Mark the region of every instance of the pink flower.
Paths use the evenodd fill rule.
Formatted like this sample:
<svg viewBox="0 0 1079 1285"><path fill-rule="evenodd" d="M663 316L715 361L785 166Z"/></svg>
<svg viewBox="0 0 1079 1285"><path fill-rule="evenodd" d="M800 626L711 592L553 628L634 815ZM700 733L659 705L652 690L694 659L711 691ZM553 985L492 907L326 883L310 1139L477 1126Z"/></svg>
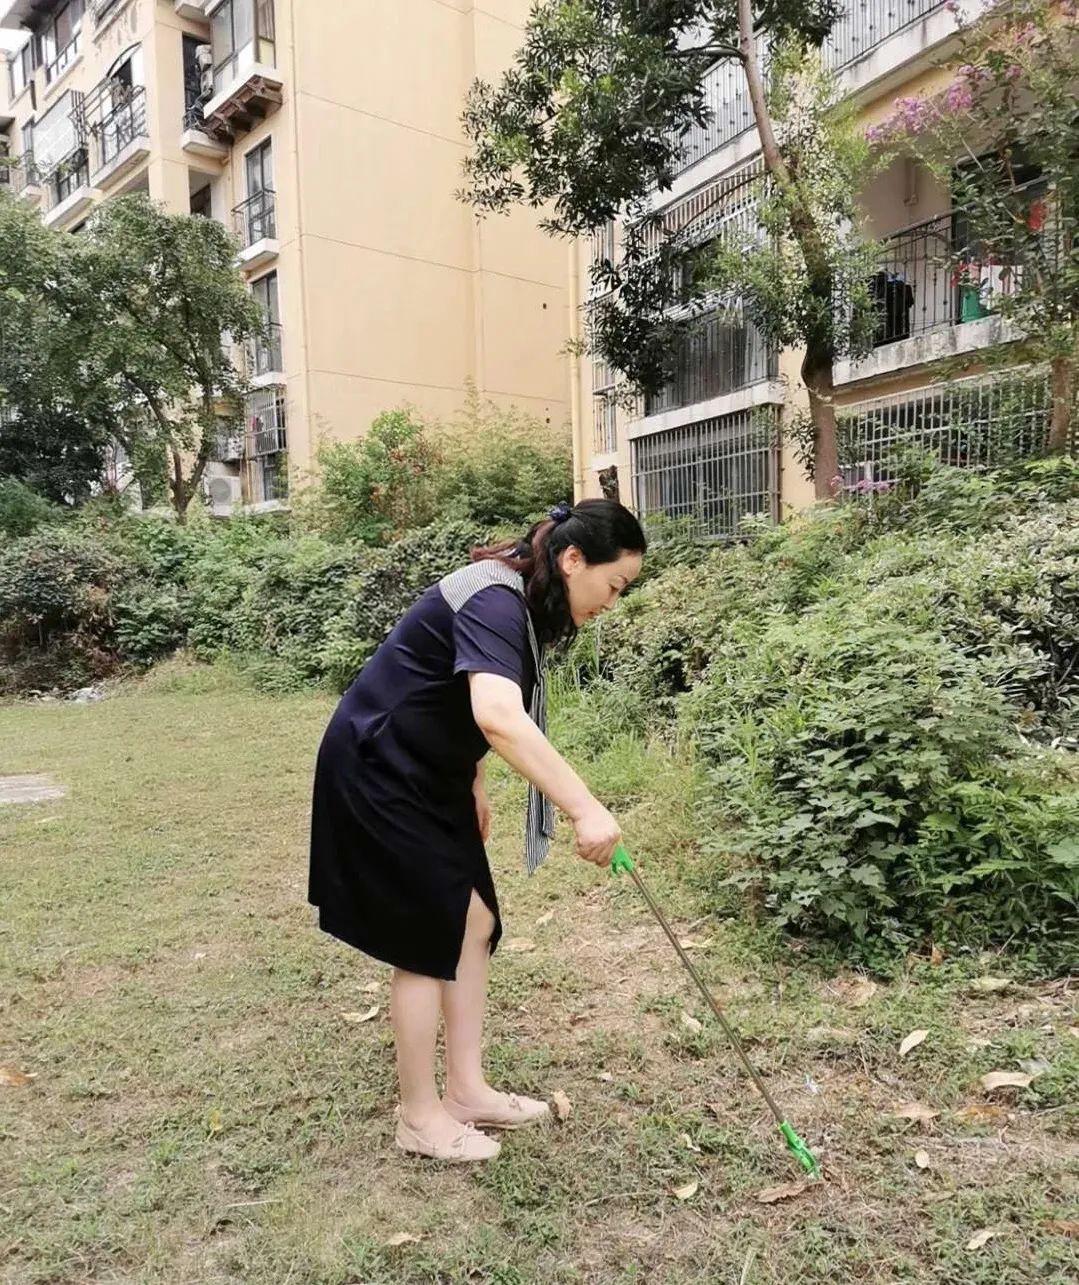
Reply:
<svg viewBox="0 0 1079 1285"><path fill-rule="evenodd" d="M944 96L944 101L947 108L953 112L969 110L973 103L973 95L968 83L957 79L947 90Z"/></svg>
<svg viewBox="0 0 1079 1285"><path fill-rule="evenodd" d="M1022 74L1022 67L1018 64L1012 64L1005 70L1005 79L1009 81L1014 81L1019 79Z"/></svg>

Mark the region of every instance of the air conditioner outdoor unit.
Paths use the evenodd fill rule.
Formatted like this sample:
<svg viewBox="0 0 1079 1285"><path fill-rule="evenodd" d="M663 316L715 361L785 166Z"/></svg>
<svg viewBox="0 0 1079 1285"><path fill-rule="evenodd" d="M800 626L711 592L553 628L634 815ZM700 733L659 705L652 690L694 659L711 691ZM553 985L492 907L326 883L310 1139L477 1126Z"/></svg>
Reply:
<svg viewBox="0 0 1079 1285"><path fill-rule="evenodd" d="M200 44L196 47L195 54L195 61L196 65L200 71L212 70L213 62L212 46L208 44Z"/></svg>
<svg viewBox="0 0 1079 1285"><path fill-rule="evenodd" d="M212 69L204 70L200 73L200 96L203 101L207 101L213 96L214 84L213 72Z"/></svg>
<svg viewBox="0 0 1079 1285"><path fill-rule="evenodd" d="M237 476L219 475L207 480L206 491L210 504L212 513L216 516L229 516L242 502L242 494L241 479Z"/></svg>

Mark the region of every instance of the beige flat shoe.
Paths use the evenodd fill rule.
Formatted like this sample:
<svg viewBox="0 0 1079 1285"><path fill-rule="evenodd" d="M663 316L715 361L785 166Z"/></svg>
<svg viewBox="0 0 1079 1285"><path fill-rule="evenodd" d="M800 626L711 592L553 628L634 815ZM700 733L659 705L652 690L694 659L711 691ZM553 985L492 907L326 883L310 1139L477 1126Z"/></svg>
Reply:
<svg viewBox="0 0 1079 1285"><path fill-rule="evenodd" d="M550 1119L550 1109L547 1103L513 1094L503 1095L505 1106L499 1111L478 1113L460 1103L445 1093L442 1099L444 1109L455 1118L482 1128L493 1128L511 1130Z"/></svg>
<svg viewBox="0 0 1079 1285"><path fill-rule="evenodd" d="M403 1151L452 1163L473 1162L488 1160L498 1155L502 1145L473 1127L471 1123L464 1123L461 1130L449 1144L434 1143L409 1126L398 1114L395 1136L396 1145Z"/></svg>

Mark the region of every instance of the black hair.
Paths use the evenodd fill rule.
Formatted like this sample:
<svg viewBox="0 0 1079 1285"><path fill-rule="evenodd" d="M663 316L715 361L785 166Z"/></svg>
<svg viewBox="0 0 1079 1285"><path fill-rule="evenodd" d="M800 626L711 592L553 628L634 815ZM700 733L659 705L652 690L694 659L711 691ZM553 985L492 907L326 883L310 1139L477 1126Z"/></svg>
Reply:
<svg viewBox="0 0 1079 1285"><path fill-rule="evenodd" d="M496 559L524 577L526 597L542 644L548 646L569 642L576 634L558 558L566 548L578 547L589 566L613 562L626 553L646 553L647 540L639 521L629 509L614 500L590 499L572 506L561 504L551 511L551 515L536 523L522 539L472 549L472 561Z"/></svg>

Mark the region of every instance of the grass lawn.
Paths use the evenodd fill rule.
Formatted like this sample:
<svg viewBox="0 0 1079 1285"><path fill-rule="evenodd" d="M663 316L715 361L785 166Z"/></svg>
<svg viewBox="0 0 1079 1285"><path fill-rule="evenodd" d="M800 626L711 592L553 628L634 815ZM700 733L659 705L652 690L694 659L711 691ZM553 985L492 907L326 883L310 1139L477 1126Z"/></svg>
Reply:
<svg viewBox="0 0 1079 1285"><path fill-rule="evenodd" d="M1067 984L971 986L982 975L1008 978L1004 959L918 961L889 984L824 974L735 920L700 919L684 771L658 753L627 744L594 771L640 802L622 809L632 847L797 1127L823 1160L827 1182L771 1204L758 1194L799 1177L762 1107L629 881L613 881L560 849L532 881L520 873L521 786L497 772L493 854L507 934L494 964L489 1063L496 1084L541 1096L565 1092L573 1111L549 1129L506 1135L502 1155L488 1166L451 1168L400 1155L392 1145L393 1067L385 969L317 932L306 899L306 831L313 756L332 701L321 695L267 698L225 672L171 666L97 704L0 707L0 774L49 773L70 792L61 800L0 806L0 1065L33 1077L23 1084L0 1072L0 1281L282 1285L510 1285L876 1282L1064 1284L1079 1278L1074 1094L1079 1073L1079 1019ZM1037 1076L1028 1088L985 1092L981 1075L1024 1068ZM913 1101L933 1112L920 1122L895 1113ZM916 1028L927 1037L903 1058L898 1045ZM378 1004L378 1017L361 1024L343 1018Z"/></svg>

